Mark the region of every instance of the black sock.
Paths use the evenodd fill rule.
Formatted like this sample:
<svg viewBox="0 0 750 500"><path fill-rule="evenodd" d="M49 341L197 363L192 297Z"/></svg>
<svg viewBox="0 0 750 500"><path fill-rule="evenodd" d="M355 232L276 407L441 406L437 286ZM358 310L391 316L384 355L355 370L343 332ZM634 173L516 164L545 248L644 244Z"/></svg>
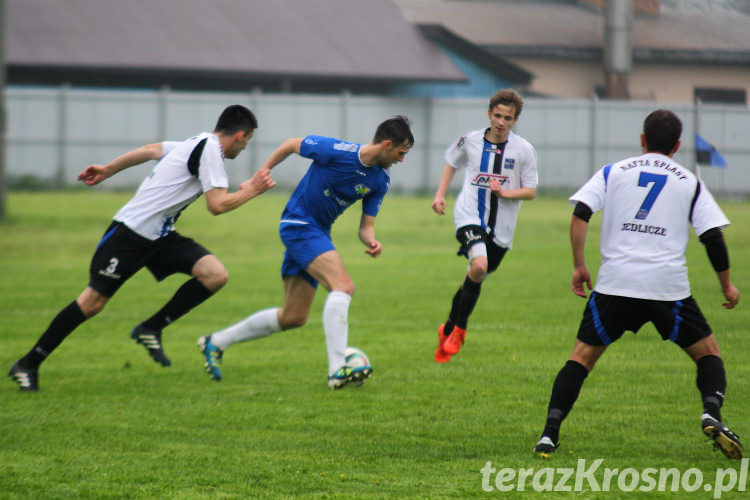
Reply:
<svg viewBox="0 0 750 500"><path fill-rule="evenodd" d="M455 323L449 319L445 324L443 331L443 335L447 337L448 336L450 335L453 330Z"/></svg>
<svg viewBox="0 0 750 500"><path fill-rule="evenodd" d="M156 331L160 331L172 322L176 320L201 303L211 296L213 292L209 291L197 278L193 278L182 285L166 305L153 316L141 324L148 329Z"/></svg>
<svg viewBox="0 0 750 500"><path fill-rule="evenodd" d="M458 306L459 301L461 296L461 288L459 288L454 295L452 300L452 304L448 319L445 323L444 330L444 335L449 336L455 326L455 312Z"/></svg>
<svg viewBox="0 0 750 500"><path fill-rule="evenodd" d="M548 409L548 415L543 435L550 437L556 444L559 439L559 430L562 422L571 409L577 398L584 381L588 374L588 370L581 364L572 360L568 360L557 376L554 383Z"/></svg>
<svg viewBox="0 0 750 500"><path fill-rule="evenodd" d="M702 401L704 406L704 411L721 422L721 417L720 408L722 407L726 388L726 380L723 362L719 357L712 355L708 355L701 358L696 362L697 366L697 373L696 382L702 397Z"/></svg>
<svg viewBox="0 0 750 500"><path fill-rule="evenodd" d="M478 300L481 290L481 282L477 283L472 281L467 275L461 287L454 296L449 322L450 322L463 329L467 329L468 319L474 308ZM448 326L446 322L446 331Z"/></svg>
<svg viewBox="0 0 750 500"><path fill-rule="evenodd" d="M76 328L87 319L75 300L59 312L39 339L35 345L19 362L20 366L26 369L37 369L50 353L59 346L62 341Z"/></svg>

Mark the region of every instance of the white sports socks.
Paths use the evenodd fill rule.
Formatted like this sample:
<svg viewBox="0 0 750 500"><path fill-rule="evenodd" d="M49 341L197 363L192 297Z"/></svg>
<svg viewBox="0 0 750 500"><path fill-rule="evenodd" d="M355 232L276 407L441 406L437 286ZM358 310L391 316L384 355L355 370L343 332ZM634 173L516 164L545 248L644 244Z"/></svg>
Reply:
<svg viewBox="0 0 750 500"><path fill-rule="evenodd" d="M352 296L342 291L332 291L328 295L323 312L323 324L325 335L329 364L329 376L333 375L339 368L345 364L345 351L347 346L348 334L348 309Z"/></svg>
<svg viewBox="0 0 750 500"><path fill-rule="evenodd" d="M279 308L272 308L259 311L245 319L223 330L212 334L211 338L211 342L223 351L229 346L235 343L265 337L281 330L281 327L278 320L278 314Z"/></svg>

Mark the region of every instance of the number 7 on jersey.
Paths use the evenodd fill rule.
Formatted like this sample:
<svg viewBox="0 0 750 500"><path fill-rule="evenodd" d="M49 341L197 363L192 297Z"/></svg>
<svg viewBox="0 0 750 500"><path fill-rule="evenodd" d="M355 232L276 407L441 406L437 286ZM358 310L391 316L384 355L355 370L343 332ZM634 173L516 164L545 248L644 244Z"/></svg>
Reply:
<svg viewBox="0 0 750 500"><path fill-rule="evenodd" d="M656 199L662 190L667 180L667 175L661 174L656 174L645 172L641 172L638 181L638 187L645 187L649 184L653 183L635 217L637 219L642 220L646 219Z"/></svg>

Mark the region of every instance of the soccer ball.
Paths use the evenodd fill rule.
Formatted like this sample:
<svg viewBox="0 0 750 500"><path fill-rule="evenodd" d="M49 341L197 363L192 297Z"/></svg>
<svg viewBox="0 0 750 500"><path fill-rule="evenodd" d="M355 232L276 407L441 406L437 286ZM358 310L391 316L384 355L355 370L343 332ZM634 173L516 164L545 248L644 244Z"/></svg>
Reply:
<svg viewBox="0 0 750 500"><path fill-rule="evenodd" d="M353 368L364 366L370 366L369 358L367 356L363 351L355 347L348 347L345 352L345 360L346 366Z"/></svg>

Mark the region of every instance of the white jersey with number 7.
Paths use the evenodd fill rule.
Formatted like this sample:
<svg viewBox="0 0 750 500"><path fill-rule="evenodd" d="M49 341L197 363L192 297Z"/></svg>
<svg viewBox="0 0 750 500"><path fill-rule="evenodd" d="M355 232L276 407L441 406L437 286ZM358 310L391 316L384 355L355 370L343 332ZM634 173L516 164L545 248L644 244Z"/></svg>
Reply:
<svg viewBox="0 0 750 500"><path fill-rule="evenodd" d="M600 248L602 260L594 291L610 295L657 300L679 300L691 296L685 256L691 225L698 236L711 228L723 228L729 225L729 221L703 183L684 167L669 157L658 153L647 153L641 156L633 157L603 167L568 200L574 205L581 201L594 211L603 210Z"/></svg>

